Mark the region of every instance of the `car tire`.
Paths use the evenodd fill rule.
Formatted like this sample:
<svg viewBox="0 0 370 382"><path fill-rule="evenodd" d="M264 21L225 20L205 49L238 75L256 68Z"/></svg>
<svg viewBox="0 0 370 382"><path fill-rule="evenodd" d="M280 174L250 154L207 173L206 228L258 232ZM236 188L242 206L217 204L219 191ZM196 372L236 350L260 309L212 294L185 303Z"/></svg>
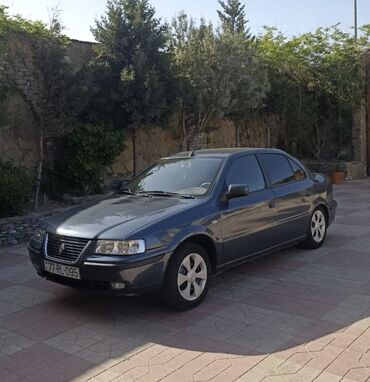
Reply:
<svg viewBox="0 0 370 382"><path fill-rule="evenodd" d="M320 248L323 244L325 240L327 232L328 225L328 221L326 213L322 207L317 207L313 212L311 216L306 238L304 242L303 241L303 246L308 249L316 249Z"/></svg>
<svg viewBox="0 0 370 382"><path fill-rule="evenodd" d="M204 299L208 291L210 274L210 261L207 253L201 246L194 243L185 243L179 247L173 255L167 270L164 284L161 293L162 301L171 309L181 311L192 309L201 303Z"/></svg>

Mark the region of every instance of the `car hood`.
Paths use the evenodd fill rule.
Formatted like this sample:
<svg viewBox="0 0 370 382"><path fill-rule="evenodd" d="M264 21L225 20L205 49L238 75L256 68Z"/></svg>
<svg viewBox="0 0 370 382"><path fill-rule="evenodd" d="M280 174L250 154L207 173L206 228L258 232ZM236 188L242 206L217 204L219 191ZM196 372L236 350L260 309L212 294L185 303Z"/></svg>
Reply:
<svg viewBox="0 0 370 382"><path fill-rule="evenodd" d="M63 213L57 215L47 220L46 231L66 236L90 239L96 238L105 239L124 239L136 231L148 225L165 218L190 207L199 202L197 199L187 199L160 197L155 196L150 198L135 196L128 196L116 195L100 201L91 203L76 207Z"/></svg>

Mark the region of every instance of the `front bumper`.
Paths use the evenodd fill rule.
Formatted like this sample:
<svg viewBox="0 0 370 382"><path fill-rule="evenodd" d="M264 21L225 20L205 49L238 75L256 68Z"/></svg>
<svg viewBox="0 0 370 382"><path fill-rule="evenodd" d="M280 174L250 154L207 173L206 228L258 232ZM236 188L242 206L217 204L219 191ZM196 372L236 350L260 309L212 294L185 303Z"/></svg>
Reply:
<svg viewBox="0 0 370 382"><path fill-rule="evenodd" d="M52 274L45 271L44 266L44 260L46 260L65 265L57 260L45 257L42 245L38 248L30 244L28 248L31 261L38 274L47 279L61 284L83 289L93 289L118 292L125 295L138 295L154 291L159 290L163 284L166 267L171 253L155 253L145 259L143 255L124 258L116 256L105 256L91 255L79 260L76 264L67 264L80 269L81 280L77 280ZM120 289L114 289L111 283L117 283L124 284L124 288Z"/></svg>

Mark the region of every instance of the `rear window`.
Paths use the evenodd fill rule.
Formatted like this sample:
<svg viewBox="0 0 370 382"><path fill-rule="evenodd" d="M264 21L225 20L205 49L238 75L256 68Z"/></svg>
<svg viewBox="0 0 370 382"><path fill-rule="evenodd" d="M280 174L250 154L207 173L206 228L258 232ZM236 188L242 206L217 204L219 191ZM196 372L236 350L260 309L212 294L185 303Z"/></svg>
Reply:
<svg viewBox="0 0 370 382"><path fill-rule="evenodd" d="M268 173L273 186L284 184L295 181L295 176L286 156L279 154L263 154L261 155L264 166Z"/></svg>

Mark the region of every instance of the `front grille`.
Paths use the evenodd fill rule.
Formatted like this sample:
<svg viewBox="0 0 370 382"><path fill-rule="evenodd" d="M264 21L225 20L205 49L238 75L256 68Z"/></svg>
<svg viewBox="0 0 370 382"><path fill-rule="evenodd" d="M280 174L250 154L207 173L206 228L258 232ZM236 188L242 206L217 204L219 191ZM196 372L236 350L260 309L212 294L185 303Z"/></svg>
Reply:
<svg viewBox="0 0 370 382"><path fill-rule="evenodd" d="M65 262L74 263L78 258L87 245L89 241L88 239L84 239L68 237L49 233L47 238L46 255L51 258Z"/></svg>

